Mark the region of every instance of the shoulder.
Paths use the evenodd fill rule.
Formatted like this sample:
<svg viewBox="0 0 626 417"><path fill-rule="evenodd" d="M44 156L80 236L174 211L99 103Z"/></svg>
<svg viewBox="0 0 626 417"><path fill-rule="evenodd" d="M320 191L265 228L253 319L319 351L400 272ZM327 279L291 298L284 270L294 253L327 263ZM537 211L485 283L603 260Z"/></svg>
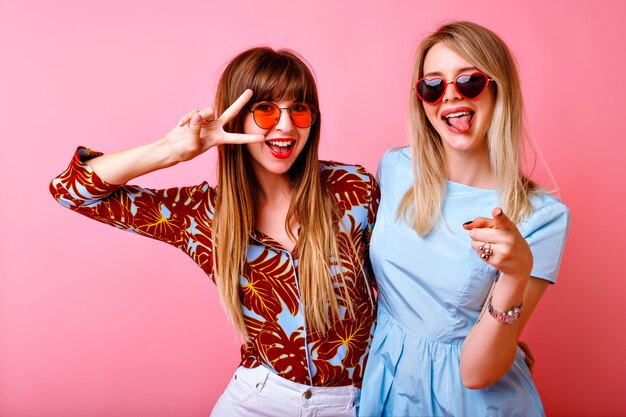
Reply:
<svg viewBox="0 0 626 417"><path fill-rule="evenodd" d="M343 163L334 161L320 161L321 178L332 193L338 193L353 192L357 190L367 190L369 194L378 191L378 184L375 178L367 169L360 165Z"/></svg>
<svg viewBox="0 0 626 417"><path fill-rule="evenodd" d="M566 233L569 227L571 221L570 210L562 201L553 195L545 191L539 191L532 196L533 210L531 214L521 223L521 229L527 234L532 233L540 229L548 229L559 230Z"/></svg>
<svg viewBox="0 0 626 417"><path fill-rule="evenodd" d="M410 147L407 146L403 147L396 147L388 149L381 158L378 167L376 176L382 191L389 195L399 193L403 195L411 185L413 180L413 161Z"/></svg>
<svg viewBox="0 0 626 417"><path fill-rule="evenodd" d="M533 277L542 278L554 283L557 277L569 231L570 223L570 215L568 207L556 197L544 191L538 191L532 198L534 209L530 216L520 224L520 231L528 243L533 254L533 269L531 273Z"/></svg>
<svg viewBox="0 0 626 417"><path fill-rule="evenodd" d="M394 173L400 171L410 170L412 166L411 147L406 146L404 147L396 147L388 149L383 155L380 160L378 168L378 175L380 181L384 172L389 172Z"/></svg>
<svg viewBox="0 0 626 417"><path fill-rule="evenodd" d="M532 216L544 216L549 213L552 213L560 215L565 215L569 217L569 208L559 199L553 195L545 191L538 191L532 198L534 209Z"/></svg>
<svg viewBox="0 0 626 417"><path fill-rule="evenodd" d="M370 183L375 180L371 173L363 166L355 164L349 164L333 161L320 161L320 166L322 178L323 180L333 186L342 185L357 185L359 182Z"/></svg>
<svg viewBox="0 0 626 417"><path fill-rule="evenodd" d="M211 186L207 181L205 181L197 185L179 188L182 190L184 190L188 197L188 202L197 207L201 204L208 204L212 211L216 204L217 196L217 192L216 188Z"/></svg>
<svg viewBox="0 0 626 417"><path fill-rule="evenodd" d="M385 152L381 158L380 162L380 166L396 166L397 164L411 160L411 152L410 147L406 146L402 147L394 147L389 149Z"/></svg>

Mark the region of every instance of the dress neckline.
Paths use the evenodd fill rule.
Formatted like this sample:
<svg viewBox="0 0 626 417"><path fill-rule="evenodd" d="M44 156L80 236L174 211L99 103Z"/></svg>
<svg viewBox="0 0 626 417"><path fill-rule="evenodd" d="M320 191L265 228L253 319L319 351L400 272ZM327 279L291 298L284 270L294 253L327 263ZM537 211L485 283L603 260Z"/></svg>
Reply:
<svg viewBox="0 0 626 417"><path fill-rule="evenodd" d="M467 196L496 193L495 189L480 188L467 185L449 180L447 180L446 184L448 196Z"/></svg>

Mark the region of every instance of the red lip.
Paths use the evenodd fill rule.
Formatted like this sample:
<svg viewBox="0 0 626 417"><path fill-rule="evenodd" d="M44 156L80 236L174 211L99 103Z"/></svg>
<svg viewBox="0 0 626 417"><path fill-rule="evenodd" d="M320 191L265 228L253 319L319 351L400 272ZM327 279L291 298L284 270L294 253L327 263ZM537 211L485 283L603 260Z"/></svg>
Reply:
<svg viewBox="0 0 626 417"><path fill-rule="evenodd" d="M457 107L451 108L444 110L440 113L440 118L443 119L448 115L453 113L460 112L468 112L475 113L475 110L467 106L460 106L462 107Z"/></svg>

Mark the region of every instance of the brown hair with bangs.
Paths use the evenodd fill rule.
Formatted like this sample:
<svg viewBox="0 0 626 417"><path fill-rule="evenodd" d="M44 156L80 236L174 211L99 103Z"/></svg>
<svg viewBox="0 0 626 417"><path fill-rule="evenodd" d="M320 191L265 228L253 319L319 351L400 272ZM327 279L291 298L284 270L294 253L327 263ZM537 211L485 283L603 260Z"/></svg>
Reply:
<svg viewBox="0 0 626 417"><path fill-rule="evenodd" d="M316 121L311 127L307 143L289 171L293 189L293 197L287 214L285 228L291 234L289 225L293 218L300 223L299 250L299 288L307 322L317 332L326 333L333 321L341 316L330 270L330 259L340 259L336 235L333 225L333 206L330 195L321 179L318 157L321 117L318 113ZM218 146L218 175L217 198L213 228L216 279L225 310L236 329L245 337L246 329L240 301L239 278L244 269L249 235L255 225L254 202L257 181L248 161L250 157L245 146L227 144ZM312 104L319 109L316 84L313 74L302 58L292 51L260 47L247 50L232 59L223 72L218 85L215 108L218 114L222 113L248 88L254 92L249 102L291 100ZM242 133L246 112L242 111L223 127L229 132ZM343 292L342 297L347 303L348 311L352 312L352 305L347 293L345 279L341 274Z"/></svg>

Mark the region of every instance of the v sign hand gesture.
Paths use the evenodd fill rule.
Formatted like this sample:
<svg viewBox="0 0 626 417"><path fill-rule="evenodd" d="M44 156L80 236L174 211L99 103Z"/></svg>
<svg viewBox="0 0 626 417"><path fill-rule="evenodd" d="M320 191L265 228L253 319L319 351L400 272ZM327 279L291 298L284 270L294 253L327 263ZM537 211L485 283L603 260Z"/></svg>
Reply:
<svg viewBox="0 0 626 417"><path fill-rule="evenodd" d="M262 141L266 138L262 135L233 134L224 131L223 126L239 113L252 96L252 91L248 89L227 109L217 119L213 108L207 108L201 111L189 112L180 119L178 125L174 128L163 138L155 142L121 151L114 152L91 159L87 162L103 180L112 184L123 184L136 177L192 159L216 145L229 143L234 144L242 144Z"/></svg>
<svg viewBox="0 0 626 417"><path fill-rule="evenodd" d="M173 161L178 162L188 161L205 152L216 145L227 144L241 144L265 141L264 135L237 134L224 131L223 126L235 117L250 99L254 93L248 88L236 101L217 118L213 108L208 107L200 111L194 110L181 117L177 126L164 137L165 142L169 144Z"/></svg>
<svg viewBox="0 0 626 417"><path fill-rule="evenodd" d="M463 225L465 229L469 230L472 241L471 245L477 252L482 259L493 266L502 273L515 278L528 279L532 270L533 258L529 245L520 233L517 227L504 213L501 208L497 208L492 211L493 219L479 217Z"/></svg>

